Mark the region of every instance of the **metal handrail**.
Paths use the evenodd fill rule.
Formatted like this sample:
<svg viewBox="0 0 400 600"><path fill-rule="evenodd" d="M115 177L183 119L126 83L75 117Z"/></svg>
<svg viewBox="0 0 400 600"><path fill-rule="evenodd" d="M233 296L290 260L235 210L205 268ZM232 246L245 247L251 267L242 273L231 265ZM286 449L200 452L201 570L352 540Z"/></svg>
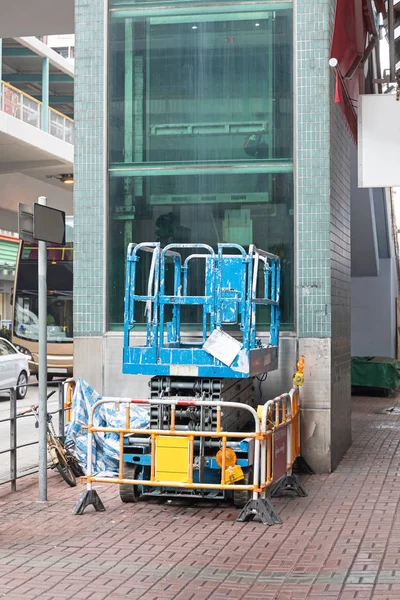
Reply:
<svg viewBox="0 0 400 600"><path fill-rule="evenodd" d="M10 453L10 468L9 473L10 477L6 480L0 480L0 486L11 482L11 491L16 491L16 484L17 480L30 474L38 472L38 467L33 467L26 473L18 474L17 455L19 449L38 444L38 441L20 444L18 444L17 433L17 421L22 418L29 417L34 417L33 413L29 413L22 415L17 415L17 389L21 387L37 388L39 383L29 383L24 385L5 388L0 388L0 393L8 392L10 399L10 417L5 419L1 419L0 423L10 422L10 447L0 452L0 455ZM64 414L67 409L64 406L64 381L58 382L58 396L59 402L58 409L52 412L48 411L48 414L59 414L59 437L64 439L64 425L65 421Z"/></svg>

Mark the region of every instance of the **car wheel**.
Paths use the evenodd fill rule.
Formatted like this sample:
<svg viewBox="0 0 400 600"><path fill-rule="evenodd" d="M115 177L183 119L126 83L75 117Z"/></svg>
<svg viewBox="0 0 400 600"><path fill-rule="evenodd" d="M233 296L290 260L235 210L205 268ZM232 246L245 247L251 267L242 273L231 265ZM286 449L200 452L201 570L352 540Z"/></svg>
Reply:
<svg viewBox="0 0 400 600"><path fill-rule="evenodd" d="M27 375L25 371L22 371L19 376L18 378L17 385L17 390L16 394L18 399L22 399L26 397L27 391L27 386L28 380Z"/></svg>

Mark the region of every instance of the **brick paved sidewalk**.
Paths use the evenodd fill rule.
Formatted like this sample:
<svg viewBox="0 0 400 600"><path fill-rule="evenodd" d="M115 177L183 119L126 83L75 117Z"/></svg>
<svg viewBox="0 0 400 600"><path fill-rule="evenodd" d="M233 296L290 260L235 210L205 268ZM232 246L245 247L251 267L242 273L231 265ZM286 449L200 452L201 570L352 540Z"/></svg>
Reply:
<svg viewBox="0 0 400 600"><path fill-rule="evenodd" d="M69 489L57 474L51 473L49 479L49 504L43 505L36 502L37 484L35 475L20 481L15 495L0 487L0 596L12 600L39 598L43 600L84 599L204 600L239 599L253 600L350 599L400 599L400 512L398 506L400 487L400 416L375 413L394 404L394 399L358 398L354 400L353 444L335 473L328 476L312 476L303 479L309 494L308 498L280 499L275 501L284 522L282 526L266 527L258 523L239 524L234 521L239 512L230 507L191 507L149 502L129 505L120 503L116 486L98 486L99 493L107 509L107 513L94 513L91 508L82 516L72 516L71 511L83 488Z"/></svg>

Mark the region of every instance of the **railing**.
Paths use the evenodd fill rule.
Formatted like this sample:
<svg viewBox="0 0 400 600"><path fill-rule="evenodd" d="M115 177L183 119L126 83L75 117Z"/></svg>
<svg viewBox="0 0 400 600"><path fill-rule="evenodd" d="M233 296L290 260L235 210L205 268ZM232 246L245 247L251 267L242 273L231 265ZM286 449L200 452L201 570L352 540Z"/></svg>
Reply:
<svg viewBox="0 0 400 600"><path fill-rule="evenodd" d="M289 392L275 398L258 407L258 411L244 403L176 397L147 399L101 398L90 407L88 420L87 457L86 474L82 479L88 487L76 504L73 513L80 516L88 505L93 504L96 511L105 511L104 507L92 483L108 483L146 488L169 488L181 490L227 491L234 493L238 491L247 491L250 497L238 517L238 521L251 521L257 514L263 523L271 525L283 523L269 499L283 492L293 492L300 496L308 495L293 471L293 467L300 454L300 417L299 386L304 382L304 356L298 362L293 388ZM99 432L107 432L119 436L119 464L118 475L110 477L95 474L93 467L93 435ZM217 412L217 424L215 430L207 431L200 429L177 429L176 424L176 411L194 407L216 408ZM163 406L169 408L168 427L145 430L132 428L130 410L132 405ZM230 447L235 440L254 440L254 452L249 452L247 460L253 471L249 481L233 478L234 472L228 470L236 465L236 454ZM126 436L140 436L150 448L149 454L142 450L140 456L130 453L136 467L141 467L142 471L131 478L124 476L125 444ZM97 409L107 403L125 407L125 427L96 426L94 417ZM220 450L214 459L220 468L220 479L206 482L203 471L198 466L205 462L200 440L211 439ZM245 432L223 431L221 415L227 407L248 412L253 427ZM175 439L175 444L163 444L158 452L160 441ZM179 457L176 450L178 443L183 452L182 459L178 466ZM196 441L200 449L199 454L195 456ZM212 465L213 457L207 457L208 464ZM146 441L144 435L150 436ZM219 463L218 454L222 457Z"/></svg>
<svg viewBox="0 0 400 600"><path fill-rule="evenodd" d="M263 251L251 244L246 252L240 245L231 243L219 243L217 253L208 244L196 243L169 244L162 249L159 242L129 244L126 267L124 331L123 373L166 376L177 374L177 370L184 364L186 376L238 378L245 378L273 370L278 367L280 268L279 257ZM181 333L181 307L198 307L202 324L202 343L184 344ZM257 336L256 309L262 306L270 308L269 345L261 344ZM138 267L144 251L153 253L148 279L147 295L138 290ZM147 322L146 345L137 345L137 340L131 334L137 324L135 318L144 303ZM190 281L199 281L199 271L189 268L194 261L201 264L200 288L197 295L192 295ZM223 325L236 325L235 337L222 330ZM167 259L173 262L170 269L167 263Z"/></svg>
<svg viewBox="0 0 400 600"><path fill-rule="evenodd" d="M38 383L0 389L0 394L9 393L10 401L10 408L9 417L0 419L0 424L10 422L9 447L0 451L0 456L8 453L10 458L9 467L9 475L8 479L0 480L0 485L11 483L11 491L16 491L16 483L18 479L38 472L38 468L35 465L31 468L27 468L26 472L18 473L18 465L17 460L18 454L18 450L27 447L37 445L39 441L34 441L18 444L18 431L17 424L18 420L27 418L33 419L32 426L34 429L34 414L30 413L23 415L17 415L17 391L18 387L38 388ZM52 412L48 410L48 414L53 415L58 414L58 423L59 437L64 439L64 425L65 421L64 414L64 392L65 385L63 381L58 384L58 409Z"/></svg>
<svg viewBox="0 0 400 600"><path fill-rule="evenodd" d="M49 111L49 133L54 136L68 143L73 144L74 140L74 122L69 118L55 110L50 108Z"/></svg>
<svg viewBox="0 0 400 600"><path fill-rule="evenodd" d="M5 82L1 82L0 87L0 110L22 121L39 129L42 129L43 113L43 104L39 101L9 84ZM51 135L73 145L74 141L74 122L73 120L52 108L48 108L48 131Z"/></svg>

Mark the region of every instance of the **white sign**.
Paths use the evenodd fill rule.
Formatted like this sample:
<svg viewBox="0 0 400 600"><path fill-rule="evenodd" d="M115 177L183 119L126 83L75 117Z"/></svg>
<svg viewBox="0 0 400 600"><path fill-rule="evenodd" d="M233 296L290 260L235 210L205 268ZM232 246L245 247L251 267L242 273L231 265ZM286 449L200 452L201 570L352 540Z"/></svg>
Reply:
<svg viewBox="0 0 400 600"><path fill-rule="evenodd" d="M396 101L396 95L364 95L359 97L358 124L358 187L363 188L380 188L400 186L400 170L399 166L400 148L400 101Z"/></svg>

